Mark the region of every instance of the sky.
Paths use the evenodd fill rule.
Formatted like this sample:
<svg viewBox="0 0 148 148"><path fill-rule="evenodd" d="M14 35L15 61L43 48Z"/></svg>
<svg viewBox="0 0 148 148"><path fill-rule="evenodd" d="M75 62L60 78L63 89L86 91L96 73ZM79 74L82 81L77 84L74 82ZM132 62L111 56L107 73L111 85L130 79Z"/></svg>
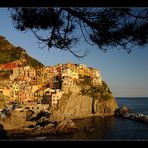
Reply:
<svg viewBox="0 0 148 148"><path fill-rule="evenodd" d="M108 85L110 89L115 97L148 97L148 45L144 47L134 47L132 51L129 55L125 50L120 50L114 49L110 50L105 53L95 47L88 47L90 51L89 55L82 59L75 58L71 53L64 51L58 50L54 48L48 49L47 47L43 49L39 48L37 39L34 36L31 31L23 32L19 31L15 29L12 22L11 23L10 13L7 8L0 8L0 18L1 22L0 25L0 35L3 36L11 43L15 46L19 46L26 50L28 54L38 60L46 66L51 65L55 65L59 63L65 63L70 62L80 64L85 64L89 67L97 68L100 72L103 79ZM83 42L78 48L84 48Z"/></svg>

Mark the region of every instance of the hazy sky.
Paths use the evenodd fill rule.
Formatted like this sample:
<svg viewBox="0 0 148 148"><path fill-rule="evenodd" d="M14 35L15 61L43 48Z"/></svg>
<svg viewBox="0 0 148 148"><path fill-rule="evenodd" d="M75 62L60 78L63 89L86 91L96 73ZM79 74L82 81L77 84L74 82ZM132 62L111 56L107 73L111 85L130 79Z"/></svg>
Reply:
<svg viewBox="0 0 148 148"><path fill-rule="evenodd" d="M25 33L18 31L14 28L10 18L10 14L6 8L0 8L0 21L1 19L0 28L0 35L5 36L7 40L16 46L19 46L25 49L27 53L41 62L45 65L54 65L60 63L64 63L71 62L80 64L81 63L85 64L88 66L99 69L101 73L103 78L107 83L112 92L115 97L136 97L140 96L144 97L148 96L148 45L142 48L138 47L134 48L130 54L127 54L126 51L122 50L113 49L104 53L95 47L87 47L92 50L88 56L80 60L75 57L68 52L57 50L53 48L49 50L47 48L43 49L39 48L37 40L32 33L28 31ZM78 48L84 48L83 42Z"/></svg>

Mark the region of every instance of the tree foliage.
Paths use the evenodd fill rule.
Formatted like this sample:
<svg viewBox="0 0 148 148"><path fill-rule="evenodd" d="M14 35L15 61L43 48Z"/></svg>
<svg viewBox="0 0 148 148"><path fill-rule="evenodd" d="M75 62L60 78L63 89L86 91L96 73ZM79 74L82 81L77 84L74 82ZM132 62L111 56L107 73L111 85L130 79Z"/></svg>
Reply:
<svg viewBox="0 0 148 148"><path fill-rule="evenodd" d="M142 46L148 43L148 9L146 8L13 8L10 9L12 18L15 28L21 31L25 31L30 30L34 33L35 37L38 39L39 43L43 45L42 48L47 44L48 48L54 47L63 50L69 51L73 54L78 57L82 57L88 54L88 49L82 49L83 53L81 56L80 52L76 46L80 42L81 44L85 42L91 46L97 45L100 50L105 51L114 47L118 49L125 49L129 53L133 46Z"/></svg>
<svg viewBox="0 0 148 148"><path fill-rule="evenodd" d="M81 81L76 82L77 85L81 87L81 93L82 95L86 95L92 97L94 99L101 99L105 100L109 99L113 97L112 94L112 93L109 88L105 81L102 81L102 84L96 85L95 86L89 76L83 76L82 78L81 76Z"/></svg>
<svg viewBox="0 0 148 148"><path fill-rule="evenodd" d="M16 48L13 48L9 50L1 50L0 53L0 64L2 64L14 61L20 59L21 53L21 51L20 50Z"/></svg>

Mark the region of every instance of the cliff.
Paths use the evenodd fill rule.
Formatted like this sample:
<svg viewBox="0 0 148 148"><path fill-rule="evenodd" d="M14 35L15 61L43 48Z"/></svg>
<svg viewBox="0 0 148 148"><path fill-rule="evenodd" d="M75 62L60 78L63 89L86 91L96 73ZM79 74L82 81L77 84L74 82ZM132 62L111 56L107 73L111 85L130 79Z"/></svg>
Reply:
<svg viewBox="0 0 148 148"><path fill-rule="evenodd" d="M68 87L64 87L64 83L62 87L64 93L61 99L60 97L59 103L56 110L53 115L54 117L58 116L60 119L60 116L64 118L64 117L77 118L83 118L92 116L96 115L105 116L109 116L114 115L115 110L118 108L117 102L116 101L106 83L102 80L102 83L98 85L92 85L92 82L88 80L87 82L85 78L83 80L75 82L74 83L75 92L72 88Z"/></svg>
<svg viewBox="0 0 148 148"><path fill-rule="evenodd" d="M73 119L78 118L82 118L89 117L94 115L103 116L109 116L114 115L114 112L117 108L117 103L115 99L116 98L110 98L106 100L100 99L99 98L94 100L94 99L88 96L84 95L83 96L78 94L72 93L69 97L65 95L60 99L58 107L60 114L55 114L56 117L56 115L60 116L61 115L63 117L69 117Z"/></svg>
<svg viewBox="0 0 148 148"><path fill-rule="evenodd" d="M91 97L83 95L81 95L77 93L72 93L68 95L66 94L63 95L59 102L58 108L60 111L65 117L78 118L90 116L92 113L92 107L93 99Z"/></svg>

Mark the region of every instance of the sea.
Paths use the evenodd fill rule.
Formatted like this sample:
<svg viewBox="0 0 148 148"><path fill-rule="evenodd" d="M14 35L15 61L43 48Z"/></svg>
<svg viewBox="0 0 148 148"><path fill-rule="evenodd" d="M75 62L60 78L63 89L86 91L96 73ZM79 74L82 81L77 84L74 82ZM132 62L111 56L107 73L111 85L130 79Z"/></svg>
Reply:
<svg viewBox="0 0 148 148"><path fill-rule="evenodd" d="M71 134L57 135L51 135L43 137L37 137L29 140L35 140L40 141L38 140L45 141L60 141L64 140L69 141L115 141L123 141L127 140L134 141L148 141L148 124L142 122L124 118L111 116L112 117L91 117L91 118L75 120L76 125L81 129L76 132ZM132 112L136 113L140 113L146 115L148 115L148 97L134 97L130 98L124 97L122 98L116 98L119 107L123 106L127 106ZM84 129L85 126L89 126L94 127L94 131L92 132L86 132Z"/></svg>

